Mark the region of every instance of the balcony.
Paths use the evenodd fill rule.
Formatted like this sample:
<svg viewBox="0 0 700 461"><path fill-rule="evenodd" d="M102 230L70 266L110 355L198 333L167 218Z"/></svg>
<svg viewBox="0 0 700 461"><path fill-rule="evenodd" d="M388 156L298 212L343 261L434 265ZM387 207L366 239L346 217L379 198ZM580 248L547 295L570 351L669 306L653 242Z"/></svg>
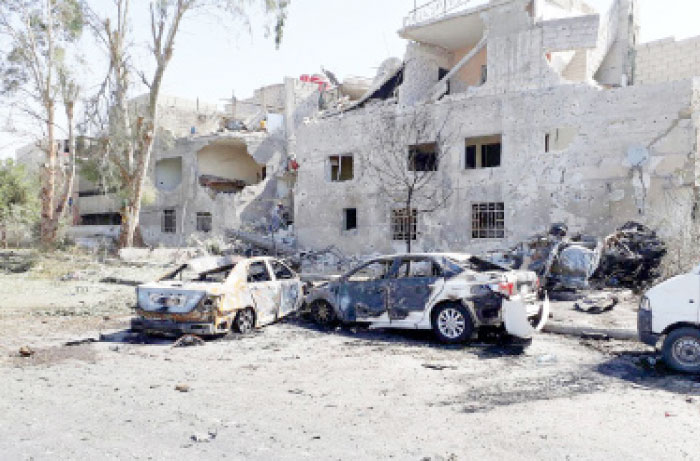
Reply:
<svg viewBox="0 0 700 461"><path fill-rule="evenodd" d="M414 0L414 9L404 19L404 28L412 27L425 22L435 20L456 12L467 7L473 7L482 5L488 3L488 0L433 0L418 7L416 1Z"/></svg>

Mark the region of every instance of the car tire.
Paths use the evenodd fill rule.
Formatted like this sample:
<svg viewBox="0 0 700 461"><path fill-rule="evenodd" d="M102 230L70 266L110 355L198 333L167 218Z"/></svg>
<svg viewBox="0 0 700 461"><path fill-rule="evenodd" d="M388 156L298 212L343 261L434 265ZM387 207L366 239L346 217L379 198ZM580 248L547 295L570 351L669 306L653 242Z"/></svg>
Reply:
<svg viewBox="0 0 700 461"><path fill-rule="evenodd" d="M700 373L700 329L687 327L674 330L668 334L663 344L662 355L665 363L671 368L677 371L685 373Z"/></svg>
<svg viewBox="0 0 700 461"><path fill-rule="evenodd" d="M332 328L338 324L338 318L331 304L324 300L316 300L311 305L311 315L314 322L319 326L323 328Z"/></svg>
<svg viewBox="0 0 700 461"><path fill-rule="evenodd" d="M249 307L238 312L234 320L233 325L235 331L242 334L247 334L253 331L255 327L256 321L256 315L254 309Z"/></svg>
<svg viewBox="0 0 700 461"><path fill-rule="evenodd" d="M436 307L433 311L432 320L432 328L435 335L440 342L448 344L453 344L465 342L471 338L474 331L474 325L471 316L466 308L461 303L446 303Z"/></svg>

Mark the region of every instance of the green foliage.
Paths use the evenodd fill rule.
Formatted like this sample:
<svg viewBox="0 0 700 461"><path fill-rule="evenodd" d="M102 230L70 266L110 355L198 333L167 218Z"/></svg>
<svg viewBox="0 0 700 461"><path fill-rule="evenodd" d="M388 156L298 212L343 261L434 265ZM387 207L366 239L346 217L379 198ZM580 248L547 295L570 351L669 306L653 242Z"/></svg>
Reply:
<svg viewBox="0 0 700 461"><path fill-rule="evenodd" d="M39 215L38 184L35 178L29 176L22 165L16 165L12 160L8 160L4 163L0 163L0 227L7 227L11 225L24 225L33 226L39 219Z"/></svg>

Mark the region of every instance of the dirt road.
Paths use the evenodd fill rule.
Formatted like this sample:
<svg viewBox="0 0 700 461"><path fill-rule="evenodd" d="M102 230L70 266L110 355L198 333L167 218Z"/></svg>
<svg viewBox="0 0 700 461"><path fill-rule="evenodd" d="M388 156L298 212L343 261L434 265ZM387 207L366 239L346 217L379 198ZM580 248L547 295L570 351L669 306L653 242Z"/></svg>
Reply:
<svg viewBox="0 0 700 461"><path fill-rule="evenodd" d="M150 341L145 345L125 330L132 287L94 282L86 295L73 287L85 281L48 282L26 276L0 276L0 287L11 292L32 287L37 297L21 305L17 293L0 304L0 382L0 459L250 459L257 460L342 459L460 460L475 459L700 459L700 378L678 376L649 366L650 349L632 342L582 340L549 334L541 335L526 349L495 344L448 347L437 344L426 334L343 329L326 333L299 319L273 325L246 337L234 336L193 347L174 348L171 341ZM32 357L21 358L16 351L24 344L36 350ZM71 345L65 342L96 339Z"/></svg>

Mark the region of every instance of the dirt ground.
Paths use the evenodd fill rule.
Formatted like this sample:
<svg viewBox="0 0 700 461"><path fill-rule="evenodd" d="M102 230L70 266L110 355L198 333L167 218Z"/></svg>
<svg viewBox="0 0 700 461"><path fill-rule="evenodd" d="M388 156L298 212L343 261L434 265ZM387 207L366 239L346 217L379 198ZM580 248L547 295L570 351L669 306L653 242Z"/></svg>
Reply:
<svg viewBox="0 0 700 461"><path fill-rule="evenodd" d="M98 264L84 258L43 261L28 273L0 275L0 383L0 459L138 459L217 458L262 460L339 459L461 460L474 459L593 460L602 459L700 459L700 378L668 373L651 349L632 341L585 339L542 333L526 348L492 342L453 347L436 344L429 334L347 328L323 332L301 319L290 319L245 336L231 336L192 347L174 347L171 340L146 339L126 330L135 291L129 283L153 279L164 267ZM572 301L553 302L553 323L623 329L634 328L635 297L629 296L611 311L596 315L574 311ZM23 345L34 349L34 355L24 359L18 352Z"/></svg>

